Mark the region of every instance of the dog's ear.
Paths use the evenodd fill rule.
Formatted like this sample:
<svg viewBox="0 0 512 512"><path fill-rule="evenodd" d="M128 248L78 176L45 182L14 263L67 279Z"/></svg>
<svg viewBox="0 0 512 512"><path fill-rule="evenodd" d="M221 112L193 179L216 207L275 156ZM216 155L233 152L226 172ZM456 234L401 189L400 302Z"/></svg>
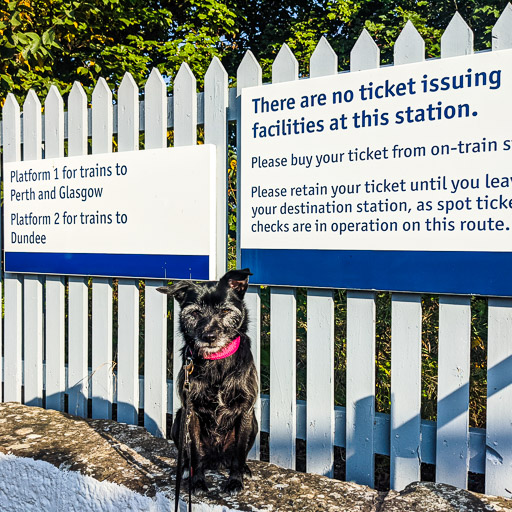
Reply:
<svg viewBox="0 0 512 512"><path fill-rule="evenodd" d="M253 275L248 268L243 269L233 270L228 272L220 279L219 284L230 288L234 290L241 300L243 298L248 287L249 276Z"/></svg>
<svg viewBox="0 0 512 512"><path fill-rule="evenodd" d="M178 302L182 306L188 291L195 285L189 281L179 281L171 286L167 286L156 288L159 292L173 296Z"/></svg>

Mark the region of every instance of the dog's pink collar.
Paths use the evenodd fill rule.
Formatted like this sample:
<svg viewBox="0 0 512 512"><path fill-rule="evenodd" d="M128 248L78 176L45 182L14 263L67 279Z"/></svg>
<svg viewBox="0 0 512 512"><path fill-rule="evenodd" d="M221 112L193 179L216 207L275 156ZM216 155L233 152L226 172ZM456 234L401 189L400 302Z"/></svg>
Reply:
<svg viewBox="0 0 512 512"><path fill-rule="evenodd" d="M204 356L204 359L213 360L218 360L226 358L234 354L238 350L240 343L240 336L233 340L230 344L226 346L218 352L207 355Z"/></svg>

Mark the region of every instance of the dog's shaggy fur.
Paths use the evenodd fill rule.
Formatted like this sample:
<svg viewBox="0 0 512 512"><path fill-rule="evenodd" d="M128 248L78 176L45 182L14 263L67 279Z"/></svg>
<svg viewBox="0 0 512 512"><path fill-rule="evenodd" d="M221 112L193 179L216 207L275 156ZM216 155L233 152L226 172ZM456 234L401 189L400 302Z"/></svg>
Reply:
<svg viewBox="0 0 512 512"><path fill-rule="evenodd" d="M219 281L196 284L190 281L181 281L169 287L158 288L161 292L174 296L181 307L180 326L184 341L182 356L184 365L188 356L193 359L194 368L190 378L191 385L189 397L190 409L189 433L191 442L192 488L194 492L207 490L204 469L229 468L229 478L224 487L224 491L234 493L242 489L244 473L250 473L246 463L247 456L259 428L253 411L258 391L257 374L250 348L250 340L247 335L248 318L243 300L248 284L249 269L229 271ZM240 335L240 345L235 353L223 359L213 360L205 358L222 350ZM178 446L182 407L177 413L172 429L173 442ZM185 399L183 391L184 374L183 367L178 376L178 387L182 404ZM187 459L184 467L188 467Z"/></svg>

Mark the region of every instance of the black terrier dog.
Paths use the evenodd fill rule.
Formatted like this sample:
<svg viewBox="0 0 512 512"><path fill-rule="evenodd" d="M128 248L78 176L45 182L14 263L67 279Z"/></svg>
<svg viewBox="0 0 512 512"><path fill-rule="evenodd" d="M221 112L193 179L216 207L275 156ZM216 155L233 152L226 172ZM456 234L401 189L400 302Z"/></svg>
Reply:
<svg viewBox="0 0 512 512"><path fill-rule="evenodd" d="M235 493L242 489L244 473L251 474L245 461L258 431L254 408L258 390L257 374L250 348L250 340L247 334L248 316L243 300L248 284L249 268L227 272L218 282L194 283L190 281L181 281L169 287L158 288L160 292L174 296L180 305L180 327L185 342L182 352L183 365L192 359L193 369L190 375L188 433L190 437L190 451L192 474L191 484L193 492L207 491L204 469L229 468L229 478L223 488L224 492ZM172 427L172 437L175 444L179 446L181 417L184 413L185 399L184 387L185 373L182 367L178 377L178 385L182 406L178 411ZM186 469L189 461L185 460Z"/></svg>

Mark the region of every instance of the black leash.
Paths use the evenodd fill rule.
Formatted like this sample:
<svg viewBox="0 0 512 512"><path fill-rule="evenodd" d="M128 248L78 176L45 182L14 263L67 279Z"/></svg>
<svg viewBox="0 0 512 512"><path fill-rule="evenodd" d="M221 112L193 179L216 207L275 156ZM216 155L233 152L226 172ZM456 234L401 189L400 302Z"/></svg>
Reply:
<svg viewBox="0 0 512 512"><path fill-rule="evenodd" d="M190 418L190 399L189 395L190 389L190 382L189 377L194 369L193 358L187 357L186 362L183 368L184 372L184 401L180 423L180 428L177 465L175 496L175 512L178 512L179 506L179 500L182 477L183 453L184 448L186 448L189 462L189 490L188 511L192 512L192 468L191 463L190 440L188 429Z"/></svg>

